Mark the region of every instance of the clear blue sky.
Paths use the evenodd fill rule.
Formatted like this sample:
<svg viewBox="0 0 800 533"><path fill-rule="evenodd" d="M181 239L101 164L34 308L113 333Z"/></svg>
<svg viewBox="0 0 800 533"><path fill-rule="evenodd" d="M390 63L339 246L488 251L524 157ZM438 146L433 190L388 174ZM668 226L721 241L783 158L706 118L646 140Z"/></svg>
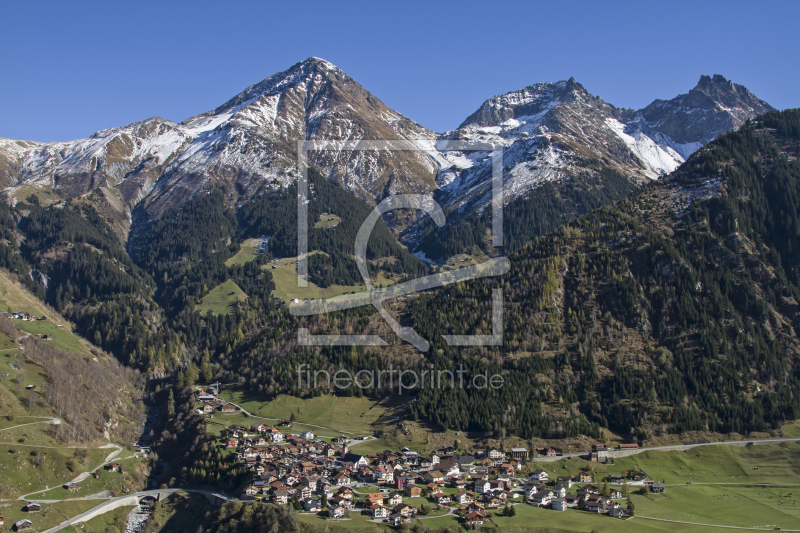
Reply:
<svg viewBox="0 0 800 533"><path fill-rule="evenodd" d="M639 108L656 98L671 98L694 87L701 74L721 74L745 86L777 108L800 107L800 2L636 2L611 4L596 2L380 2L172 2L3 2L0 53L3 77L0 87L0 137L49 141L68 140L157 115L177 122L214 108L249 85L312 55L333 62L394 109L438 132L454 128L487 98L537 82L576 78L592 93L617 106Z"/></svg>

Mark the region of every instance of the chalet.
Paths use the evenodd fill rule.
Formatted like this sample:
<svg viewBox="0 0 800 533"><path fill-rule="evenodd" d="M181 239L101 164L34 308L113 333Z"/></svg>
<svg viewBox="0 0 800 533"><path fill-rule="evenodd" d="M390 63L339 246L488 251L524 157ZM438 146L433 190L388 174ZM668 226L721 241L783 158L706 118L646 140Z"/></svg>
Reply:
<svg viewBox="0 0 800 533"><path fill-rule="evenodd" d="M406 516L405 518L401 513L395 513L391 515L390 516L388 522L393 526L399 526L403 524L406 520Z"/></svg>
<svg viewBox="0 0 800 533"><path fill-rule="evenodd" d="M451 503L451 498L445 493L441 492L437 492L432 495L433 500L439 505L445 505Z"/></svg>
<svg viewBox="0 0 800 533"><path fill-rule="evenodd" d="M383 505L385 502L385 498L383 494L378 493L368 494L366 501L368 506L378 503Z"/></svg>
<svg viewBox="0 0 800 533"><path fill-rule="evenodd" d="M207 414L209 413L213 413L215 409L214 405L210 403L205 403L203 406L203 412Z"/></svg>
<svg viewBox="0 0 800 533"><path fill-rule="evenodd" d="M605 513L606 509L606 501L602 496L598 495L591 495L586 501L586 510L589 512L601 513Z"/></svg>
<svg viewBox="0 0 800 533"><path fill-rule="evenodd" d="M488 495L484 497L483 502L487 508L495 508L499 507L503 504L503 500L501 498Z"/></svg>
<svg viewBox="0 0 800 533"><path fill-rule="evenodd" d="M335 519L342 518L344 515L344 508L340 507L332 507L330 508L329 509L329 514L331 518Z"/></svg>
<svg viewBox="0 0 800 533"><path fill-rule="evenodd" d="M443 459L432 466L432 469L440 471L444 476L452 475L457 476L460 472L459 466L457 461L453 459Z"/></svg>
<svg viewBox="0 0 800 533"><path fill-rule="evenodd" d="M455 501L460 504L468 504L473 502L473 498L471 493L464 491L459 491L453 495Z"/></svg>
<svg viewBox="0 0 800 533"><path fill-rule="evenodd" d="M621 444L619 445L619 449L623 450L630 449L638 449L640 444L634 443L630 444Z"/></svg>
<svg viewBox="0 0 800 533"><path fill-rule="evenodd" d="M473 512L465 515L465 524L472 526L482 526L485 518L483 514L477 512Z"/></svg>
<svg viewBox="0 0 800 533"><path fill-rule="evenodd" d="M609 498L612 499L621 499L623 498L623 494L620 490L612 489L609 494Z"/></svg>
<svg viewBox="0 0 800 533"><path fill-rule="evenodd" d="M537 449L537 453L542 456L551 457L555 457L561 454L556 449L551 447L546 447L548 448Z"/></svg>
<svg viewBox="0 0 800 533"><path fill-rule="evenodd" d="M480 503L474 502L473 501L466 509L467 512L478 512L482 514L485 514L485 506L481 505Z"/></svg>
<svg viewBox="0 0 800 533"><path fill-rule="evenodd" d="M592 482L592 478L591 474L584 472L580 472L572 479L577 483L590 483Z"/></svg>
<svg viewBox="0 0 800 533"><path fill-rule="evenodd" d="M569 507L576 507L578 504L579 499L577 495L573 494L567 494L562 498L564 501L566 506Z"/></svg>
<svg viewBox="0 0 800 533"><path fill-rule="evenodd" d="M352 501L345 498L341 496L337 495L329 500L329 506L337 507L341 507L346 510L351 509L353 506Z"/></svg>
<svg viewBox="0 0 800 533"><path fill-rule="evenodd" d="M400 503L393 508L393 513L400 513L402 516L407 517L411 515L413 511L412 507L404 503Z"/></svg>
<svg viewBox="0 0 800 533"><path fill-rule="evenodd" d="M491 483L487 480L475 481L475 491L483 494L488 493L491 489Z"/></svg>
<svg viewBox="0 0 800 533"><path fill-rule="evenodd" d="M395 492L390 495L386 500L388 505L393 506L397 505L403 502L403 497L401 493Z"/></svg>
<svg viewBox="0 0 800 533"><path fill-rule="evenodd" d="M254 486L250 486L245 489L245 494L248 496L253 496L259 493L260 491L259 489Z"/></svg>
<svg viewBox="0 0 800 533"><path fill-rule="evenodd" d="M647 477L646 473L645 473L641 471L629 471L628 476L636 482L644 481Z"/></svg>
<svg viewBox="0 0 800 533"><path fill-rule="evenodd" d="M24 519L19 521L14 524L14 530L16 531L20 531L24 530L29 529L33 526L31 521L27 519Z"/></svg>
<svg viewBox="0 0 800 533"><path fill-rule="evenodd" d="M409 476L403 475L399 475L395 472L394 479L394 485L397 490L404 490L406 486L414 480Z"/></svg>
<svg viewBox="0 0 800 533"><path fill-rule="evenodd" d="M336 473L333 477L333 481L338 485L343 485L351 483L350 476L346 470L343 470Z"/></svg>
<svg viewBox="0 0 800 533"><path fill-rule="evenodd" d="M26 505L25 510L27 512L36 512L41 510L41 506L37 503L31 502Z"/></svg>
<svg viewBox="0 0 800 533"><path fill-rule="evenodd" d="M444 474L437 470L430 470L432 471L425 472L422 477L426 481L430 483L440 483L444 481Z"/></svg>
<svg viewBox="0 0 800 533"><path fill-rule="evenodd" d="M573 484L573 479L569 476L560 476L556 478L555 485L556 488L571 488Z"/></svg>
<svg viewBox="0 0 800 533"><path fill-rule="evenodd" d="M70 492L75 493L79 491L79 486L75 483L70 482L62 486Z"/></svg>
<svg viewBox="0 0 800 533"><path fill-rule="evenodd" d="M337 491L337 495L347 500L352 501L354 497L354 493L353 490L348 487L342 487Z"/></svg>
<svg viewBox="0 0 800 533"><path fill-rule="evenodd" d="M387 518L389 515L389 508L377 503L370 506L370 512L374 518Z"/></svg>
<svg viewBox="0 0 800 533"><path fill-rule="evenodd" d="M231 403L227 403L223 405L219 408L222 413L230 414L235 412L236 411L236 407Z"/></svg>
<svg viewBox="0 0 800 533"><path fill-rule="evenodd" d="M652 493L660 494L666 492L666 487L665 483L657 482L655 482L651 484L650 489Z"/></svg>
<svg viewBox="0 0 800 533"><path fill-rule="evenodd" d="M552 491L548 490L543 490L536 493L533 498L528 501L531 505L544 507L551 503L553 496Z"/></svg>
<svg viewBox="0 0 800 533"><path fill-rule="evenodd" d="M321 511L321 506L318 500L312 498L308 498L303 501L303 507L306 512L312 512L316 513Z"/></svg>
<svg viewBox="0 0 800 533"><path fill-rule="evenodd" d="M346 436L342 435L341 435L334 438L333 441L338 444L347 444L349 440Z"/></svg>
<svg viewBox="0 0 800 533"><path fill-rule="evenodd" d="M548 481L549 475L548 477L548 473L542 470L535 470L531 475L529 479L543 482Z"/></svg>
<svg viewBox="0 0 800 533"><path fill-rule="evenodd" d="M524 460L528 458L529 453L526 448L511 448L511 454L512 458L520 460Z"/></svg>
<svg viewBox="0 0 800 533"><path fill-rule="evenodd" d="M308 430L301 433L301 437L304 439L309 440L314 440L315 436L315 435L312 431Z"/></svg>
<svg viewBox="0 0 800 533"><path fill-rule="evenodd" d="M505 463L500 466L499 473L499 475L506 476L511 476L515 474L515 467L509 463Z"/></svg>
<svg viewBox="0 0 800 533"><path fill-rule="evenodd" d="M558 497L560 498L554 498L551 502L551 506L553 510L558 511L566 511L567 507L567 503L565 499Z"/></svg>
<svg viewBox="0 0 800 533"><path fill-rule="evenodd" d="M500 460L505 458L505 453L497 449L492 449L487 452L487 457L493 460Z"/></svg>
<svg viewBox="0 0 800 533"><path fill-rule="evenodd" d="M420 497L422 494L422 488L418 486L414 485L406 485L405 489L404 489L406 496L411 497Z"/></svg>
<svg viewBox="0 0 800 533"><path fill-rule="evenodd" d="M466 472L468 473L474 471L475 459L473 456L468 455L458 456L457 460L459 467L460 472Z"/></svg>
<svg viewBox="0 0 800 533"><path fill-rule="evenodd" d="M392 483L394 478L394 468L389 465L384 464L378 466L375 472L374 476L376 481L382 483Z"/></svg>
<svg viewBox="0 0 800 533"><path fill-rule="evenodd" d="M288 490L283 489L275 491L272 498L272 502L278 505L282 505L288 503L289 494Z"/></svg>
<svg viewBox="0 0 800 533"><path fill-rule="evenodd" d="M614 504L608 507L608 513L611 517L616 518L623 518L625 515L625 510L618 504Z"/></svg>
<svg viewBox="0 0 800 533"><path fill-rule="evenodd" d="M359 480L365 483L372 483L375 479L375 469L368 467L360 467L357 471L356 475Z"/></svg>
<svg viewBox="0 0 800 533"><path fill-rule="evenodd" d="M227 447L237 447L238 445L238 439L234 438L228 438L226 442Z"/></svg>
<svg viewBox="0 0 800 533"><path fill-rule="evenodd" d="M608 477L608 481L612 483L622 483L623 479L623 476L618 474L613 474L609 476Z"/></svg>

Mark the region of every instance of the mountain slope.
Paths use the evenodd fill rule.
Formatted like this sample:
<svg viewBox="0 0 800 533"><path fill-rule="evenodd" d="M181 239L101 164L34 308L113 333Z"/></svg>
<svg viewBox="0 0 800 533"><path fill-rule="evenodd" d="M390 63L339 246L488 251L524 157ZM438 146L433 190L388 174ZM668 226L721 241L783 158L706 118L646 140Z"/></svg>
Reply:
<svg viewBox="0 0 800 533"><path fill-rule="evenodd" d="M311 162L355 195L373 204L392 192L429 192L435 187L436 155L428 156L436 134L392 110L335 66L319 58L310 58L251 87L214 110L176 124L156 117L124 127L104 130L84 139L63 143L33 143L0 139L0 178L12 198L23 199L34 193L57 199L78 197L99 188L109 204L130 223L133 209L139 207L139 219L147 223L158 218L164 210L182 206L198 192L218 183L226 187L230 204L240 203L254 196L292 183L297 177L297 141L305 140L407 139L420 149L389 154L372 151L318 151L309 153Z"/></svg>
<svg viewBox="0 0 800 533"><path fill-rule="evenodd" d="M391 153L374 150L310 151L310 161L331 180L371 205L392 193L437 191L437 200L449 211L458 210L455 216L482 212L489 201L491 154L479 152L437 152L435 140L476 140L504 145L505 201L526 197L546 182L561 184L582 174L594 179L599 169L611 169L639 182L672 171L693 151L721 133L738 127L744 120L772 109L743 87L716 76L704 76L693 90L670 101L657 100L641 111L619 109L588 93L576 80L538 84L487 100L457 129L439 136L392 110L330 62L311 57L248 88L214 110L177 124L155 117L128 126L100 131L88 138L59 143L38 143L0 139L0 183L14 202L35 193L45 204L100 191L95 207L114 221L116 231L124 241L133 218L136 231L142 231L166 210L183 206L197 193L218 184L225 188L228 205L241 205L255 196L287 186L297 180L297 141L387 139L408 141L409 150ZM425 221L403 235L408 244L419 246ZM414 219L391 218L394 229L401 230ZM573 205L562 212L570 217L585 211Z"/></svg>
<svg viewBox="0 0 800 533"><path fill-rule="evenodd" d="M529 414L523 407L530 401L553 413L551 420L574 420L576 413L621 433L638 435L695 430L742 433L780 427L783 421L800 417L800 126L800 111L768 114L700 150L668 178L655 181L616 205L602 208L524 246L510 257L512 269L499 283L477 282L416 300L411 311L414 326L426 339L440 339L443 334L487 334L492 287L504 287L505 314L503 350L454 350L440 341L432 341L432 352L443 351L433 362L443 367L484 358L503 371L514 390L502 394L517 397L514 416L505 418L508 431L524 434ZM485 429L493 418L482 406L496 401L492 393L476 392L472 395L427 389L420 392L415 415L451 421L451 427ZM458 413L437 409L437 405L462 405ZM520 371L534 369L527 385Z"/></svg>
<svg viewBox="0 0 800 533"><path fill-rule="evenodd" d="M588 207L571 203L563 191L566 182L578 180L577 188L592 188L592 181L599 181L601 190L606 184L599 171L610 170L621 174L637 184L675 170L693 152L722 133L736 129L748 119L772 110L770 106L757 98L744 87L717 76L703 76L694 89L669 101L658 100L639 111L619 109L592 95L573 79L555 83L538 84L487 100L458 129L440 136L442 140L470 140L504 145L504 199L525 206L525 199L541 202L537 189L550 182L562 198L559 215L570 218L588 211ZM448 164L437 174L437 199L447 210L456 210L455 218L484 210L491 196L492 157L488 152L442 153ZM450 250L453 231L440 230L424 239L428 222L423 221L404 235L404 239L432 258L439 259L436 241L446 241ZM612 201L621 197L607 195Z"/></svg>

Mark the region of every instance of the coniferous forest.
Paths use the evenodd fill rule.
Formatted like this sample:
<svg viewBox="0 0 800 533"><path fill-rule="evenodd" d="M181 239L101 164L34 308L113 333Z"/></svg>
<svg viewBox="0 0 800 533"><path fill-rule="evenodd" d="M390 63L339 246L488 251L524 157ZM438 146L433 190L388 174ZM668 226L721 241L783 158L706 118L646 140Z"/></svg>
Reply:
<svg viewBox="0 0 800 533"><path fill-rule="evenodd" d="M159 395L171 394L170 429L159 444L177 457L195 457L181 475L193 481L223 472L230 483L243 473L214 455L202 439L174 441L175 434L198 433L186 391L195 383L219 380L269 399L279 393L318 395L327 390L300 390L295 369L302 363L321 369L433 368L503 375L502 389L415 389L406 416L443 428L540 437L599 436L603 427L639 439L651 434L703 430L741 433L771 429L800 415L800 164L798 160L800 112L770 113L700 149L672 175L637 187L612 170L580 176L534 201L518 200L507 206L505 221L511 271L502 277L472 281L413 296L397 307L403 321L432 343L423 355L381 332L392 347L297 347L297 327L328 332L376 334L375 310L362 308L320 317L296 318L271 294L275 287L269 261L296 254L296 188L289 188L230 206L224 186L216 186L137 233L138 237L125 245L87 196L46 207L34 196L13 206L0 204L0 265L76 325L78 334L159 382ZM370 208L314 171L310 171L309 249L322 251L309 260L309 278L320 287L360 283L351 252L355 235ZM372 234L368 250L372 275L380 270L407 280L431 273L431 267L409 254L381 222ZM484 244L490 221L482 214L427 237L426 246L437 247L442 257ZM504 294L503 346L460 348L448 346L441 335L491 333L491 293L499 287ZM230 279L247 295L226 313L199 312L196 307L211 290ZM265 252L245 264L226 264L251 237L269 237ZM343 218L335 228L312 227L324 212ZM354 386L346 394L363 394Z"/></svg>

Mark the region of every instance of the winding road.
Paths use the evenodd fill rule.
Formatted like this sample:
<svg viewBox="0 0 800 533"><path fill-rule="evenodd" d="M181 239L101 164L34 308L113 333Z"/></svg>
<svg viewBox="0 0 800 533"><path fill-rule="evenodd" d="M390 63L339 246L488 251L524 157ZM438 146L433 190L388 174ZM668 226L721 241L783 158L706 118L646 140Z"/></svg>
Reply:
<svg viewBox="0 0 800 533"><path fill-rule="evenodd" d="M650 451L680 451L705 446L724 445L742 447L753 445L760 445L773 444L787 442L800 442L800 437L788 437L786 438L778 438L730 441L710 442L676 445L649 447L640 448L629 450L610 450L609 457L613 458L634 455ZM531 460L535 462L554 462L564 458L579 457L589 455L589 451L564 454L554 457L536 457ZM624 455L611 455L620 451L624 452Z"/></svg>
<svg viewBox="0 0 800 533"><path fill-rule="evenodd" d="M177 492L181 492L196 493L218 498L227 501L232 501L232 498L222 493L215 491L203 489L187 489L174 488L170 489L162 489L142 491L110 499L87 511L65 521L51 529L45 531L44 533L54 533L64 528L90 519L94 517L122 506L129 505L138 505L138 499L147 495L170 494Z"/></svg>
<svg viewBox="0 0 800 533"><path fill-rule="evenodd" d="M114 444L107 444L96 449L108 449L112 448L115 450L109 454L104 461L92 470L87 472L80 473L77 477L70 481L65 483L79 483L104 466L112 461L124 448ZM50 502L50 500L33 500L29 497L33 495L49 491L57 487L47 487L44 489L27 494L19 497L18 499L21 500L37 501L41 503Z"/></svg>

